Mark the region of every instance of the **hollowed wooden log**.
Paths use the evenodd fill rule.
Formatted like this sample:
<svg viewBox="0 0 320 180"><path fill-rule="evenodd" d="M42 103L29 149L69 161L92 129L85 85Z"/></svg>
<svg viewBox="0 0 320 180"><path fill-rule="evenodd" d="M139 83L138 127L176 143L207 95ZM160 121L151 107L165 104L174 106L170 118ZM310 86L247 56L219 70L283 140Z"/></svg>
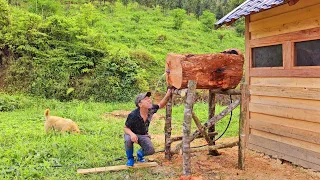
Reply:
<svg viewBox="0 0 320 180"><path fill-rule="evenodd" d="M188 80L193 80L197 81L197 89L232 89L236 87L239 83L242 77L243 71L244 55L238 50L235 49L231 50L227 50L223 52L214 54L204 54L198 55L188 54L186 55L169 53L166 59L166 78L168 86L173 86L178 89L187 88Z"/></svg>

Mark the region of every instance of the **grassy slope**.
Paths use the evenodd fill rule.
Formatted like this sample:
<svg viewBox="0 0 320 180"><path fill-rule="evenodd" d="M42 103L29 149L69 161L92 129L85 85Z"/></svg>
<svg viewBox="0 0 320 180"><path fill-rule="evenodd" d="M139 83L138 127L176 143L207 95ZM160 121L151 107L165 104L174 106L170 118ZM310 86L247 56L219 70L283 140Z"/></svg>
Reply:
<svg viewBox="0 0 320 180"><path fill-rule="evenodd" d="M104 118L102 115L106 112L111 112L118 109L131 110L135 107L132 103L121 104L117 103L112 104L76 101L67 103L63 103L52 100L39 99L27 97L24 108L9 112L0 112L0 140L1 144L0 153L0 178L6 178L19 177L26 178L45 177L51 179L57 179L74 178L74 175L81 179L90 178L124 179L122 177L138 178L137 174L141 173L145 174L146 179L163 179L162 174L155 174L151 171L147 169L143 170L131 170L111 173L107 173L85 176L78 176L75 171L79 168L84 168L99 167L109 165L120 165L125 163L125 160L119 161L114 161L115 158L124 156L125 154L123 147L123 126L126 118ZM74 119L85 133L78 136L67 134L66 135L54 134L46 135L43 128L44 120L44 108L51 107L51 114ZM173 108L173 135L182 135L183 106L178 106ZM235 136L237 132L239 113L237 108L234 113L232 124L225 136ZM197 103L194 109L203 123L206 119L207 113L207 104L201 103ZM151 134L163 135L164 120L159 120L152 123L150 129ZM218 132L222 132L228 120L228 116L217 126ZM163 144L155 144L157 150L163 149ZM221 111L223 107L219 107L217 111ZM164 114L164 110L158 112ZM195 130L195 124L191 125ZM61 166L62 167L53 167L51 166Z"/></svg>
<svg viewBox="0 0 320 180"><path fill-rule="evenodd" d="M199 53L213 53L220 52L226 49L233 48L237 48L244 52L244 37L238 37L232 28L222 29L216 30L209 32L203 30L201 22L192 14L186 18L180 30L173 29L174 20L172 16L172 11L161 12L160 8L151 9L135 4L131 4L126 8L119 2L114 6L101 8L101 18L95 26L97 30L103 33L111 53L115 53L122 52L126 53L135 52L144 52L148 54L154 59L154 63L150 62L151 61L144 62L140 58L140 64L147 64L146 71L150 78L148 81L151 87L154 87L155 79L159 77L164 71L165 59L166 55L171 52L178 53L191 53L195 54ZM77 5L74 5L69 15L70 16L77 12ZM139 16L139 22L132 20L135 16ZM224 35L223 41L219 39L220 35Z"/></svg>

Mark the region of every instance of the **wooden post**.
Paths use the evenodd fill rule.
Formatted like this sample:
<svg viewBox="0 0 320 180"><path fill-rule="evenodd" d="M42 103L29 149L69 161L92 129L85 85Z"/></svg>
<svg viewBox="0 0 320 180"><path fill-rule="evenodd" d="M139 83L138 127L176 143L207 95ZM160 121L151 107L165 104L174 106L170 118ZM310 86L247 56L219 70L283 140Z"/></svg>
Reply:
<svg viewBox="0 0 320 180"><path fill-rule="evenodd" d="M171 144L172 142L181 141L183 137L184 136L178 136L170 138L170 139ZM206 134L210 137L212 136L216 136L218 134L215 132L210 133ZM195 138L199 139L197 138L202 138L205 136L202 135L200 135Z"/></svg>
<svg viewBox="0 0 320 180"><path fill-rule="evenodd" d="M240 104L240 100L235 100L234 102L230 104L230 105L217 115L208 120L202 127L203 132L213 125L223 118L234 109ZM200 135L200 130L196 130L191 137L190 142L192 141ZM182 147L182 143L180 143L176 145L174 150L171 152L178 153L179 151Z"/></svg>
<svg viewBox="0 0 320 180"><path fill-rule="evenodd" d="M191 153L196 152L207 150L214 150L226 148L231 148L238 145L239 144L237 140L236 142L221 144L211 146L201 147L196 149L192 149L191 152Z"/></svg>
<svg viewBox="0 0 320 180"><path fill-rule="evenodd" d="M208 119L212 119L210 118L214 117L215 113L215 93L211 90L209 90L208 103ZM209 154L215 156L219 155L219 152L216 150L209 150ZM215 145L215 136L211 136L213 137L210 137L210 141L211 140L209 144L210 146ZM208 133L213 132L215 132L215 125L211 126L208 130Z"/></svg>
<svg viewBox="0 0 320 180"><path fill-rule="evenodd" d="M164 130L165 132L165 158L169 160L170 160L172 156L171 151L171 144L170 140L171 136L171 132L172 128L171 129L172 112L172 105L173 95L171 92L171 94L168 101L166 105L166 117Z"/></svg>
<svg viewBox="0 0 320 180"><path fill-rule="evenodd" d="M206 131L202 131L202 126L200 121L198 117L196 116L194 112L192 112L192 117L201 134L203 135L206 140L208 144L212 144L212 143L209 136L208 137L208 133Z"/></svg>
<svg viewBox="0 0 320 180"><path fill-rule="evenodd" d="M245 126L247 114L247 104L248 92L248 88L247 84L241 84L241 89L242 93L241 98L240 113L239 130L239 134L238 159L238 165L239 169L244 170L245 168L245 149L246 143L245 141L246 137L245 130Z"/></svg>
<svg viewBox="0 0 320 180"><path fill-rule="evenodd" d="M182 139L183 145L182 151L183 153L183 171L184 175L191 175L191 167L190 148L190 144L191 124L193 107L195 96L196 87L197 83L196 81L189 80L188 83L188 91L187 96L184 113L183 132L183 141Z"/></svg>

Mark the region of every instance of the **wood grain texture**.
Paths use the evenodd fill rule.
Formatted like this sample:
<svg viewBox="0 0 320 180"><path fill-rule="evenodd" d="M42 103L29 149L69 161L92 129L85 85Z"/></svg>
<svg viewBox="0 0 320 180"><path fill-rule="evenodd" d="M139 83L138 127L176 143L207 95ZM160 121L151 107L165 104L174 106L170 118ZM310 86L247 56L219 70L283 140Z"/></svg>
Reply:
<svg viewBox="0 0 320 180"><path fill-rule="evenodd" d="M236 87L239 83L242 77L243 71L244 56L242 54L239 50L235 50L239 55L234 54L222 53L210 54L196 55L190 54L186 55L174 54L168 54L166 61L166 68L167 74L166 79L168 85L180 89L187 87L188 80L193 80L197 81L197 89L232 89Z"/></svg>
<svg viewBox="0 0 320 180"><path fill-rule="evenodd" d="M251 22L258 21L267 18L294 11L307 7L315 5L320 4L320 0L299 0L295 5L291 6L289 4L285 4L268 10L251 15L250 18Z"/></svg>

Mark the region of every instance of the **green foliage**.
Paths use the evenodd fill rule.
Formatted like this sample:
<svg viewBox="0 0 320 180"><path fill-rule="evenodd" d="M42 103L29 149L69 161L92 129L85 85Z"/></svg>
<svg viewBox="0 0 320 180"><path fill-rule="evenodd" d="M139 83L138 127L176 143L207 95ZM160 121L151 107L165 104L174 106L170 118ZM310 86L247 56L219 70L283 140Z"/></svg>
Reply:
<svg viewBox="0 0 320 180"><path fill-rule="evenodd" d="M61 13L61 12L63 8L59 1L45 0L31 0L29 8L29 11L35 13L44 17L48 17L56 14Z"/></svg>
<svg viewBox="0 0 320 180"><path fill-rule="evenodd" d="M181 29L183 23L186 17L185 18L186 11L182 9L176 9L172 11L173 21L174 19L174 26L173 24L174 29Z"/></svg>
<svg viewBox="0 0 320 180"><path fill-rule="evenodd" d="M2 29L4 27L9 25L10 21L9 8L8 4L6 0L0 0L0 29Z"/></svg>
<svg viewBox="0 0 320 180"><path fill-rule="evenodd" d="M200 20L203 25L203 29L206 31L212 31L214 27L214 25L216 21L216 19L215 14L212 13L208 11L204 11L204 12L200 18Z"/></svg>
<svg viewBox="0 0 320 180"><path fill-rule="evenodd" d="M30 104L26 98L22 96L17 96L19 95L13 96L7 94L1 93L0 94L0 112L12 111L25 107Z"/></svg>
<svg viewBox="0 0 320 180"><path fill-rule="evenodd" d="M136 13L132 15L131 20L137 23L139 23L141 17L140 14Z"/></svg>
<svg viewBox="0 0 320 180"><path fill-rule="evenodd" d="M235 26L237 27L235 29L239 36L243 36L245 33L245 25L243 24L239 24Z"/></svg>
<svg viewBox="0 0 320 180"><path fill-rule="evenodd" d="M6 27L6 31L2 31L0 51L0 55L6 64L5 74L4 78L6 91L13 92L23 92L46 98L54 98L64 101L76 99L103 101L127 101L133 98L137 93L147 90L153 90L164 70L166 56L169 52L182 53L211 53L220 52L231 47L238 48L244 51L244 44L243 37L236 37L236 33L230 30L208 31L199 31L205 22L208 26L213 25L214 15L206 12L199 20L193 15L187 16L185 10L178 9L164 13L160 7L151 9L133 4L129 4L125 8L119 1L111 6L97 3L97 1L87 4L68 4L63 11L44 18L41 15L26 11L27 8L9 6L7 17L12 19ZM24 7L32 6L34 2L25 1ZM220 40L220 34L224 40Z"/></svg>
<svg viewBox="0 0 320 180"><path fill-rule="evenodd" d="M222 18L224 15L223 9L220 3L216 8L216 12L215 10L216 14L216 17L218 20Z"/></svg>

